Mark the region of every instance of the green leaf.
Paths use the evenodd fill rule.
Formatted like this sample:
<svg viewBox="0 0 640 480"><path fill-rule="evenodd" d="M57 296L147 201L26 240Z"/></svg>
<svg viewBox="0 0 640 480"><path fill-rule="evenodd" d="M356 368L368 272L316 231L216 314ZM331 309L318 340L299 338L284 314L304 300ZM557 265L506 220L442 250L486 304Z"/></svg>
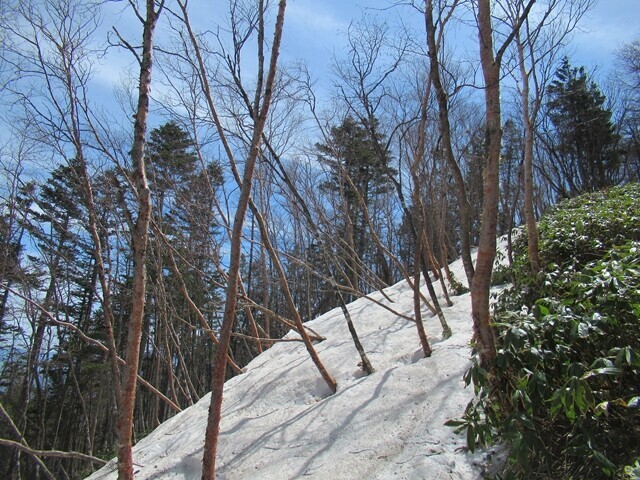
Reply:
<svg viewBox="0 0 640 480"><path fill-rule="evenodd" d="M452 419L447 421L443 424L446 426L453 427L457 427L463 425L467 424L466 423L464 420L456 419Z"/></svg>
<svg viewBox="0 0 640 480"><path fill-rule="evenodd" d="M546 316L550 314L550 310L544 305L540 303L537 305L541 316Z"/></svg>
<svg viewBox="0 0 640 480"><path fill-rule="evenodd" d="M580 338L587 338L589 335L589 325L583 322L581 322L578 326L578 334Z"/></svg>
<svg viewBox="0 0 640 480"><path fill-rule="evenodd" d="M640 408L640 396L634 396L636 397L632 397L627 403L626 406L629 408Z"/></svg>
<svg viewBox="0 0 640 480"><path fill-rule="evenodd" d="M584 380L595 376L604 375L612 375L619 376L622 372L621 368L613 367L604 367L600 368L586 372L581 378Z"/></svg>
<svg viewBox="0 0 640 480"><path fill-rule="evenodd" d="M476 446L476 442L474 429L472 427L468 427L470 428L467 428L467 445L471 453L474 453Z"/></svg>

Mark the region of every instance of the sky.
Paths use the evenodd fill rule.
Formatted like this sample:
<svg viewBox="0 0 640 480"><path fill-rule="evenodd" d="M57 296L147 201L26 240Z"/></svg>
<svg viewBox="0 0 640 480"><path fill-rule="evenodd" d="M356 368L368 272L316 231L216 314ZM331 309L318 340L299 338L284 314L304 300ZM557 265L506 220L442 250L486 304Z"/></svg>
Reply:
<svg viewBox="0 0 640 480"><path fill-rule="evenodd" d="M640 0L599 0L591 11L585 17L583 31L577 34L574 40L575 55L576 63L583 65L590 70L596 69L608 70L611 65L613 56L620 45L640 39Z"/></svg>
<svg viewBox="0 0 640 480"><path fill-rule="evenodd" d="M328 77L333 57L341 55L344 49L345 33L350 23L363 17L385 19L392 25L404 24L414 29L417 34L422 34L422 21L418 13L407 7L390 7L394 0L289 0L287 6L282 57L290 61L299 60L306 62L317 78ZM630 42L640 37L640 0L596 0L593 8L582 20L582 31L575 33L570 52L575 64L584 65L589 70L608 71L616 50L621 44ZM189 4L193 20L201 29L212 28L227 9L225 0L191 0ZM116 2L109 5L110 13L105 17L104 26L106 30L115 24L122 32L130 31L135 38L139 31L139 27L130 12ZM119 79L123 71L132 63L130 57L112 52L97 74L105 86Z"/></svg>
<svg viewBox="0 0 640 480"><path fill-rule="evenodd" d="M417 13L406 7L397 8L389 8L391 0L327 0L323 1L311 0L290 0L286 17L285 48L286 54L308 60L319 76L323 72L329 72L333 54L339 55L344 47L344 34L352 20L357 20L363 15L385 19L392 23L398 24L400 20L416 29L417 33L422 34L422 23ZM613 62L616 49L621 45L640 38L640 0L596 0L594 5L582 20L581 31L576 32L569 52L574 64L585 66L589 71L608 72Z"/></svg>
<svg viewBox="0 0 640 480"><path fill-rule="evenodd" d="M411 7L391 7L399 0L289 0L287 7L283 54L283 58L301 60L307 63L315 79L319 95L324 98L332 97L334 80L331 70L334 58L343 56L345 49L345 34L351 22L356 21L364 17L381 21L386 20L393 29L402 24L414 30L420 42L424 42L423 18ZM574 33L567 51L573 65L584 66L597 82L606 83L614 67L616 51L621 45L640 38L640 0L594 0L594 4L581 21L580 28ZM457 55L475 58L478 52L476 30L457 27L453 43L457 43Z"/></svg>
<svg viewBox="0 0 640 480"><path fill-rule="evenodd" d="M361 19L363 15L369 19L387 20L392 27L403 24L414 30L422 43L423 30L421 16L409 7L389 7L395 0L288 0L283 45L281 58L285 63L302 62L307 65L316 84L320 98L328 99L331 95L334 81L331 71L333 58L345 55L345 34L351 22ZM576 34L569 50L574 65L582 65L599 80L605 80L611 71L615 58L615 51L621 45L640 38L640 0L596 0L593 8L582 21L582 30ZM128 75L135 80L136 72L132 55L122 49L112 48L99 60L92 83L92 100L108 109L120 112L113 95L114 86ZM101 35L102 41L106 40L107 32L115 25L132 45L138 45L141 31L140 24L123 2L106 2ZM214 29L227 12L227 0L189 0L192 19L200 29ZM475 34L472 30L463 33L454 41L462 44L467 43L471 55L476 55ZM167 40L167 22L170 16L165 14L158 27L158 41ZM155 83L151 92L157 95L163 87ZM152 119L154 125L163 122L162 118ZM8 136L4 128L0 138L4 140ZM0 105L0 112L5 111L6 106ZM168 0L168 5L173 5L172 0Z"/></svg>

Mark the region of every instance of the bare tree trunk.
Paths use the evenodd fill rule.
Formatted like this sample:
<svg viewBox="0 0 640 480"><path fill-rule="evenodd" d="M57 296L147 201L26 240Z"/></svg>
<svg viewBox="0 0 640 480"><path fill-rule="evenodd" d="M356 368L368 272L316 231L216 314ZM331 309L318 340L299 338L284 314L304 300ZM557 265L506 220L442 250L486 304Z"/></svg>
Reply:
<svg viewBox="0 0 640 480"><path fill-rule="evenodd" d="M133 479L132 432L141 337L146 295L146 256L151 209L150 200L150 191L147 183L144 153L146 142L146 131L149 106L152 68L153 38L155 27L163 5L161 2L156 11L155 0L146 0L146 17L144 24L137 111L135 116L133 145L132 150L133 178L138 204L138 217L132 233L132 243L134 266L134 272L132 290L132 308L129 322L122 390L116 427L116 445L118 461L118 476L120 480Z"/></svg>
<svg viewBox="0 0 640 480"><path fill-rule="evenodd" d="M426 149L426 138L427 108L431 90L428 82L421 103L419 128L418 133L418 141L415 150L410 170L414 185L412 193L412 198L414 205L414 215L415 219L409 216L410 225L414 235L417 255L416 260L422 269L428 291L443 330L443 338L450 338L452 332L446 321L430 278L426 255L431 254L426 235L426 214L423 201L420 195L420 180L418 172L420 163L423 159ZM419 293L420 285L418 284L414 289L414 296ZM422 343L426 342L426 336L421 335ZM416 321L421 321L421 314L420 319L416 317ZM420 275L415 275L418 280Z"/></svg>
<svg viewBox="0 0 640 480"><path fill-rule="evenodd" d="M438 52L440 45L440 38L436 42L436 29L433 16L433 0L426 0L425 17L425 27L427 35L428 54L430 59L430 78L435 90L439 109L438 114L441 138L441 143L448 166L454 178L456 196L460 218L460 235L461 255L468 282L470 286L474 276L474 268L471 256L471 210L462 173L453 153L449 117L448 96L445 90L440 77L440 66L438 58ZM455 1L450 8L449 17L441 21L439 36L443 33L444 26L459 1Z"/></svg>
<svg viewBox="0 0 640 480"><path fill-rule="evenodd" d="M530 261L531 271L534 276L540 271L540 263L538 241L538 233L533 202L534 191L533 176L533 163L534 129L530 113L529 102L530 93L529 78L526 68L524 54L524 47L518 35L516 41L522 85L521 95L522 109L522 117L525 129L524 146L523 178L524 188L524 211L528 242L528 250Z"/></svg>
<svg viewBox="0 0 640 480"><path fill-rule="evenodd" d="M496 238L498 203L498 171L501 146L501 122L499 88L500 64L495 62L493 47L493 32L492 28L490 0L478 0L478 25L481 63L484 77L486 120L487 157L484 172L484 199L475 274L471 286L472 312L477 349L483 367L489 369L493 367L496 352L494 338L489 316L489 295L491 274L496 251Z"/></svg>
<svg viewBox="0 0 640 480"><path fill-rule="evenodd" d="M413 287L414 293L413 297L414 301L414 312L418 334L424 355L427 358L431 356L432 352L425 330L422 318L422 304L420 300L420 291L421 277L420 279L422 249L419 244L416 247L414 255L414 282Z"/></svg>
<svg viewBox="0 0 640 480"><path fill-rule="evenodd" d="M578 22L593 4L593 0L554 0L546 4L546 9L540 12L534 25L528 20L523 25L523 37L519 30L515 36L518 66L520 71L522 116L525 131L523 172L524 194L524 212L527 234L531 271L534 276L539 273L541 266L538 244L539 240L534 203L533 157L536 122L545 88L549 78L549 71L543 64L551 64L563 45L568 35L575 29ZM519 0L511 5L511 20L517 29L520 10L525 8L525 0Z"/></svg>
<svg viewBox="0 0 640 480"><path fill-rule="evenodd" d="M269 70L267 77L263 100L259 113L255 111L253 133L249 154L245 166L240 196L233 224L230 249L230 264L224 314L221 331L219 336L220 344L216 353L213 375L211 401L209 410L203 455L203 461L202 480L211 480L215 479L215 464L220 425L227 355L234 323L238 292L238 287L240 264L240 250L242 239L242 228L250 197L253 173L260 146L262 134L269 110L275 78L278 57L283 28L286 0L280 0L274 34Z"/></svg>
<svg viewBox="0 0 640 480"><path fill-rule="evenodd" d="M496 350L489 309L489 297L493 265L496 253L496 240L499 194L499 165L502 139L500 97L500 70L502 57L509 44L513 39L536 0L530 0L522 15L499 50L494 55L493 40L493 31L491 19L491 0L478 0L478 10L477 15L481 64L484 78L484 90L485 94L487 158L485 163L483 193L484 197L475 274L471 286L471 298L475 337L481 365L489 371L494 367Z"/></svg>

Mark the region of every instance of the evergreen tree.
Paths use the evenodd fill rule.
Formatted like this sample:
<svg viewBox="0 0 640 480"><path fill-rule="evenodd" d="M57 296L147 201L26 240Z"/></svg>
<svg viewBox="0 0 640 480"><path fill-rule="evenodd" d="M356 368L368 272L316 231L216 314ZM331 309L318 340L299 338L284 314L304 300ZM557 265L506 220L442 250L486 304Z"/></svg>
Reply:
<svg viewBox="0 0 640 480"><path fill-rule="evenodd" d="M611 112L606 105L606 99L595 83L589 79L583 67L572 67L565 56L556 73L556 78L549 88L548 113L553 129L549 145L553 158L552 167L557 172L556 187L561 196L574 196L582 192L598 190L617 183L619 174L620 154L618 149L619 137L611 120Z"/></svg>
<svg viewBox="0 0 640 480"><path fill-rule="evenodd" d="M375 145L366 129L350 116L345 118L341 125L331 129L331 135L327 144L317 144L316 147L320 154L320 160L330 168L332 178L321 185L326 190L343 192L346 198L355 209L359 192L366 203L376 195L390 190L389 175L394 172L389 166L389 157L382 159L376 154Z"/></svg>
<svg viewBox="0 0 640 480"><path fill-rule="evenodd" d="M210 329L218 329L220 312L219 227L215 214L216 191L223 182L222 170L217 162L203 163L189 134L176 122L170 121L150 131L147 154L150 189L152 193L153 221L162 234L152 231L150 237L148 267L149 286L143 343L145 347L141 365L143 375L183 403L195 401L210 388L208 383L213 344L207 336L202 334L201 314ZM148 404L150 423L145 428L152 428L172 413L155 397L147 397ZM178 363L181 367L167 375L163 373L168 366Z"/></svg>
<svg viewBox="0 0 640 480"><path fill-rule="evenodd" d="M348 275L354 288L359 288L359 263L363 262L368 266L375 270L376 258L376 250L367 216L371 219L375 219L375 200L381 195L390 192L392 185L389 177L396 173L389 165L390 159L389 155L381 156L376 150L376 144L367 130L352 117L347 116L340 125L332 128L326 144L315 144L320 162L329 168L329 178L320 185L321 189L327 193L334 195L337 200L336 214L340 237L347 243L342 246L346 249Z"/></svg>

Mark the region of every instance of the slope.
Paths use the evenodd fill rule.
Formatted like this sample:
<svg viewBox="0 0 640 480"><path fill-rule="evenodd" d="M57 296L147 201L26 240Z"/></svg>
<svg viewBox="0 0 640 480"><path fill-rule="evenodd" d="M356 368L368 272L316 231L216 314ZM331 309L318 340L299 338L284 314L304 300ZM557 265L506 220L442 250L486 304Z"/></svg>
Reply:
<svg viewBox="0 0 640 480"><path fill-rule="evenodd" d="M225 386L224 409L218 461L218 478L226 480L244 479L276 480L301 478L320 479L481 479L483 457L466 453L464 439L443 424L448 420L459 416L473 395L472 388L465 389L462 378L469 365L469 344L472 334L469 293L454 298L455 305L444 310L454 334L446 340L441 339L439 322L425 313L427 330L434 350L432 358L423 358L414 324L362 297L348 307L376 372L365 377L357 365L359 357L350 339L343 315L337 308L306 324L327 339L316 345L319 355L338 383L338 392L332 396L311 362L302 343L291 341L277 343L250 363L243 374L228 381ZM167 421L135 446L136 479L199 479L209 394L201 401ZM391 303L378 291L370 297L386 303L397 312L412 316L412 293L404 281L384 290ZM88 478L92 480L117 478L116 464L114 460ZM450 266L457 278L465 278L460 261ZM292 340L297 336L291 333L287 337Z"/></svg>

